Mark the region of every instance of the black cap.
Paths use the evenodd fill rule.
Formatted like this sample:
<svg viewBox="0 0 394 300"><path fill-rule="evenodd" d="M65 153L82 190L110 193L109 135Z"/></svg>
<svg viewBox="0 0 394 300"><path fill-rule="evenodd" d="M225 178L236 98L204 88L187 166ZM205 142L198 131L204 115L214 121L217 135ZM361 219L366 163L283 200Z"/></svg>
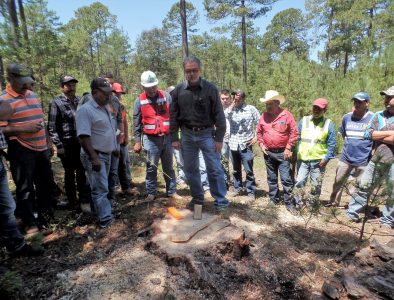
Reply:
<svg viewBox="0 0 394 300"><path fill-rule="evenodd" d="M61 77L60 80L60 84L62 85L69 82L73 82L78 83L78 80L73 77L69 75L65 75Z"/></svg>
<svg viewBox="0 0 394 300"><path fill-rule="evenodd" d="M7 68L7 75L12 77L16 79L22 83L31 83L35 82L33 76L31 68L29 68L23 65L14 63L10 64Z"/></svg>
<svg viewBox="0 0 394 300"><path fill-rule="evenodd" d="M245 92L240 89L238 89L236 90L231 92L231 95L235 95L238 94L242 97L245 97L246 96Z"/></svg>
<svg viewBox="0 0 394 300"><path fill-rule="evenodd" d="M107 79L100 77L99 77L92 80L90 86L92 91L96 89L99 89L106 93L112 93L113 90L110 83Z"/></svg>

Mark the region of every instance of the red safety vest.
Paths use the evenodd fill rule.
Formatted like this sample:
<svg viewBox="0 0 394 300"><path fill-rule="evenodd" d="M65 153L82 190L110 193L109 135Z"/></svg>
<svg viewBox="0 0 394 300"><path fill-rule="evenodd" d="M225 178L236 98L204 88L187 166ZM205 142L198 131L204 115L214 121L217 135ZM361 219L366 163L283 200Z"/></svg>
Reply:
<svg viewBox="0 0 394 300"><path fill-rule="evenodd" d="M166 135L170 133L170 108L164 92L158 89L158 97L156 101L156 104L152 104L152 101L146 97L146 93L144 92L139 95L139 101L140 99L142 117L143 131L145 134L154 135Z"/></svg>

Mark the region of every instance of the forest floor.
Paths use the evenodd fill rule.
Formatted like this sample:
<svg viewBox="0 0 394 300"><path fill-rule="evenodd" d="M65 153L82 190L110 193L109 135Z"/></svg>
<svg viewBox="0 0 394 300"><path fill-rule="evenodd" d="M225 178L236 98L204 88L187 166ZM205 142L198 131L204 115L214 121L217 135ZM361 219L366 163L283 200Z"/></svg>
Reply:
<svg viewBox="0 0 394 300"><path fill-rule="evenodd" d="M42 242L46 250L43 257L11 259L4 253L0 253L0 264L14 271L9 289L16 288L9 297L15 299L324 299L321 295L321 289L324 281L332 277L351 257L336 263L337 258L357 246L361 224L350 223L346 218L344 209L321 208L320 214L313 217L307 225L307 216L293 216L282 206L268 205L266 171L261 155L255 159L255 171L258 187L256 202L249 203L246 196L231 198L230 219L232 224L244 230L249 246L249 252L239 259L232 259L225 245L217 244L196 255L195 260L206 274L197 278L190 271L190 266L183 264L171 265L148 245L152 234L149 228L153 221L165 217L167 206L162 177L160 189L163 197L150 202L144 202L142 195L139 199L119 195L113 206L116 222L109 228L104 230L91 223L84 225L84 220L75 212L63 210L56 211L56 221L53 225L54 233L46 237L39 236L32 242ZM394 232L381 230L377 222L367 222L363 243L366 247L373 238L384 244L393 238ZM338 161L334 160L329 163L323 183L321 201L328 201ZM133 179L142 192L144 191L144 167L140 156L133 158ZM189 190L180 188L179 193L185 199L176 203L176 207L183 208L190 200ZM55 159L54 165L58 184L62 184L61 164ZM343 205L349 201L349 195L344 192ZM80 217L77 225L76 218Z"/></svg>

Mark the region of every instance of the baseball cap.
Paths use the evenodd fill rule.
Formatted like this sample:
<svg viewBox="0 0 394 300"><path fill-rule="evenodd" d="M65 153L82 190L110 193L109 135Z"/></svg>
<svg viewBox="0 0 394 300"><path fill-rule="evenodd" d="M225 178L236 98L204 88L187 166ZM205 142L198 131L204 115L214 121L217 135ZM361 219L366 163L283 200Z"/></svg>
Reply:
<svg viewBox="0 0 394 300"><path fill-rule="evenodd" d="M123 90L122 85L119 83L113 83L112 86L112 88L115 93L126 94Z"/></svg>
<svg viewBox="0 0 394 300"><path fill-rule="evenodd" d="M69 82L73 82L78 83L78 80L73 77L69 75L65 75L61 77L60 80L60 84L62 85Z"/></svg>
<svg viewBox="0 0 394 300"><path fill-rule="evenodd" d="M29 68L21 64L13 63L14 64L10 64L7 68L7 72L8 76L12 77L22 84L35 82L32 72L31 68Z"/></svg>
<svg viewBox="0 0 394 300"><path fill-rule="evenodd" d="M328 106L328 101L326 99L322 98L319 98L314 101L313 106L317 106L321 108L322 109L326 109Z"/></svg>
<svg viewBox="0 0 394 300"><path fill-rule="evenodd" d="M382 91L381 90L380 95L390 96L394 96L394 86L389 87L386 91Z"/></svg>
<svg viewBox="0 0 394 300"><path fill-rule="evenodd" d="M238 89L236 90L231 92L231 95L234 95L239 94L239 96L244 97L246 96L245 92L240 89Z"/></svg>
<svg viewBox="0 0 394 300"><path fill-rule="evenodd" d="M354 99L361 101L370 101L370 99L369 95L365 92L358 92L360 93L356 93L352 98L352 100L356 100Z"/></svg>
<svg viewBox="0 0 394 300"><path fill-rule="evenodd" d="M113 89L111 86L111 85L107 79L100 77L99 77L92 80L90 86L92 91L95 89L99 89L107 94L112 93Z"/></svg>
<svg viewBox="0 0 394 300"><path fill-rule="evenodd" d="M158 85L159 82L157 78L155 73L151 71L147 70L149 71L144 71L141 76L141 85L144 87L152 87Z"/></svg>

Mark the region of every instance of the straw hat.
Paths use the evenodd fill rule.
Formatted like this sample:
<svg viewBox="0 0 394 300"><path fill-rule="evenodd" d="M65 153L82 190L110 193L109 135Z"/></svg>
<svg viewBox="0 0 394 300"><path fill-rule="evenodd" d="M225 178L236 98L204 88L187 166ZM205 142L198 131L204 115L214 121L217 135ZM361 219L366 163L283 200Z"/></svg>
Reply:
<svg viewBox="0 0 394 300"><path fill-rule="evenodd" d="M284 97L285 96L280 95L277 91L273 90L270 90L266 91L264 98L260 98L260 102L265 103L272 100L276 100L280 101L280 104L282 104L287 101L286 100Z"/></svg>

